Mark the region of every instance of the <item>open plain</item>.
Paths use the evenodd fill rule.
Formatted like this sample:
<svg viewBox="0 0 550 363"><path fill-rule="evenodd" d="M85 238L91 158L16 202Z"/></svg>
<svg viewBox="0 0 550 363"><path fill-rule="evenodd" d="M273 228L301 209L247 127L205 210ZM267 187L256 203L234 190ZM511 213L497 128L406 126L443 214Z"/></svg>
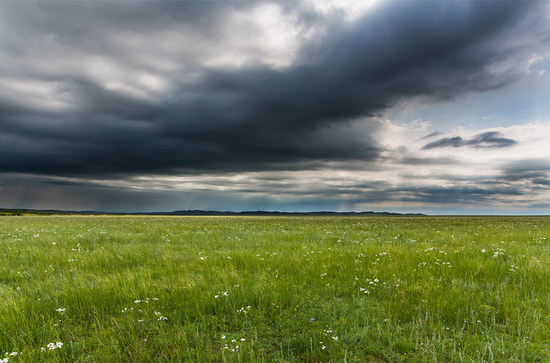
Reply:
<svg viewBox="0 0 550 363"><path fill-rule="evenodd" d="M110 361L155 362L191 361L270 362L318 361L457 362L550 362L550 217L167 217L119 216L0 216L0 362Z"/></svg>

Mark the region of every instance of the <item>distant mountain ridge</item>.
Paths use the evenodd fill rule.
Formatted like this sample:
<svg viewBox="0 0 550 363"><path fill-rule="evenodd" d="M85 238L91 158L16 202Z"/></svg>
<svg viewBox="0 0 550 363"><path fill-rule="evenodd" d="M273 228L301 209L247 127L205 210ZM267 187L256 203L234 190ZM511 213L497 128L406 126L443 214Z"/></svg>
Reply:
<svg viewBox="0 0 550 363"><path fill-rule="evenodd" d="M259 211L243 211L239 212L225 211L199 210L180 210L169 212L116 212L86 211L48 210L30 209L10 209L0 208L0 215L15 215L34 214L41 215L64 214L91 215L146 215L187 216L339 216L337 215L348 216L421 216L426 215L421 213L406 213L384 212L367 211L361 212L344 212L326 211L304 212Z"/></svg>

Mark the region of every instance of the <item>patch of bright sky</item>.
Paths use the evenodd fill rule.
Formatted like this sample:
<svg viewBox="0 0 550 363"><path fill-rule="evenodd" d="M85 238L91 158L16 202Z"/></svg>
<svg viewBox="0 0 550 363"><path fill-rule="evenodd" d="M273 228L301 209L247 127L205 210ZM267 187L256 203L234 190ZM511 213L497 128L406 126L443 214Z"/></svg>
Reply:
<svg viewBox="0 0 550 363"><path fill-rule="evenodd" d="M234 68L258 64L265 65L275 68L283 68L292 64L295 59L297 51L304 39L303 29L298 23L296 18L283 12L280 6L276 4L259 4L246 11L235 11L228 13L221 25L222 30L219 34L224 38L219 41L223 46L221 51L216 41L211 57L203 59L202 65L209 67ZM248 35L255 34L252 38Z"/></svg>
<svg viewBox="0 0 550 363"><path fill-rule="evenodd" d="M378 3L382 2L382 0L365 0L361 1L353 0L326 0L322 1L316 0L308 0L304 2L306 7L309 7L315 11L323 15L333 14L336 12L341 12L345 20L351 22L359 18Z"/></svg>
<svg viewBox="0 0 550 363"><path fill-rule="evenodd" d="M417 100L391 110L386 114L387 118L398 124L408 124L415 120L423 120L432 123L432 131L439 131L446 132L451 131L460 125L474 131L494 127L505 127L519 124L537 122L550 122L550 103L547 98L550 93L550 58L532 65L530 72L522 76L518 80L503 88L483 92L471 93L461 98L447 102L433 103L424 102Z"/></svg>

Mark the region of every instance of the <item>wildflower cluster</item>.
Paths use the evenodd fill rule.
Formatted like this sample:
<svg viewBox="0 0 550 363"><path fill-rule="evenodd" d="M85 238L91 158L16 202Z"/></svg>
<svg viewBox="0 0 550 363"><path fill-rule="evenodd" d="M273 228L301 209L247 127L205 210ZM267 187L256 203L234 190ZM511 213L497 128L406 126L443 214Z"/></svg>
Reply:
<svg viewBox="0 0 550 363"><path fill-rule="evenodd" d="M141 304L143 303L148 304L152 301L150 300L157 301L159 300L156 296L151 299L147 298L143 299L137 299L132 302L135 304ZM159 321L163 320L167 320L169 319L162 315L160 312L154 311L154 313L157 317L158 322ZM127 307L123 309L120 311L123 313L131 312L135 310L134 307ZM137 313L141 313L145 312L142 309L136 308ZM138 319L137 322L140 323L146 321L143 319ZM142 317L144 316L139 316Z"/></svg>
<svg viewBox="0 0 550 363"><path fill-rule="evenodd" d="M242 343L243 343L247 340L245 338L241 338L238 340L234 339L227 343L226 342L223 348L224 350L228 350L232 352L238 352L239 350L239 341ZM222 340L225 340L227 336L223 335L221 337Z"/></svg>
<svg viewBox="0 0 550 363"><path fill-rule="evenodd" d="M446 266L450 268L452 267L451 262L447 261L444 261L437 257L433 256L432 256L434 259L433 264L439 266ZM429 247L422 251L428 253L432 252L437 253L439 253L439 255L447 256L447 252L443 250L439 250L434 248L435 247ZM431 269L435 268L433 266L429 266L428 267L429 263L425 261L421 261L418 265L417 267L421 267L426 266L430 269ZM416 269L413 270L416 271Z"/></svg>
<svg viewBox="0 0 550 363"><path fill-rule="evenodd" d="M451 263L449 262L441 261L440 259L436 258L436 262L435 260L434 264L443 266L447 265L448 267L452 267Z"/></svg>
<svg viewBox="0 0 550 363"><path fill-rule="evenodd" d="M155 311L154 313L157 317L158 315L157 321L164 321L168 320L168 318L162 315L161 312L159 312Z"/></svg>
<svg viewBox="0 0 550 363"><path fill-rule="evenodd" d="M237 310L237 312L241 312L242 313L247 314L249 310L251 307L252 306L248 306L245 308L246 307L241 307L241 308Z"/></svg>
<svg viewBox="0 0 550 363"><path fill-rule="evenodd" d="M149 301L150 303L149 298L144 299L146 300L142 300L138 299L134 300L134 303L137 304L144 302L145 303L149 303Z"/></svg>
<svg viewBox="0 0 550 363"><path fill-rule="evenodd" d="M391 260L392 259L391 255L387 252L383 252L376 254L376 259L371 263L375 265L379 263L382 258L387 258Z"/></svg>
<svg viewBox="0 0 550 363"><path fill-rule="evenodd" d="M330 329L327 329L323 330L323 331L326 336L330 336L334 341L338 341L339 337L335 335L331 334L334 332ZM321 342L320 342L321 344L323 343Z"/></svg>
<svg viewBox="0 0 550 363"><path fill-rule="evenodd" d="M229 294L229 292L228 291L224 291L222 292L218 292L217 295L214 296L215 299L216 297L216 299L221 296L228 296Z"/></svg>
<svg viewBox="0 0 550 363"><path fill-rule="evenodd" d="M369 294L370 293L369 288L372 289L376 288L379 286L379 282L380 282L378 278L371 279L367 278L366 281L368 284L368 288L366 288L360 287L359 290L364 293L367 294ZM384 282L382 284L386 285L388 283Z"/></svg>
<svg viewBox="0 0 550 363"><path fill-rule="evenodd" d="M14 357L24 354L21 352L14 351L12 352L6 352L4 358L0 358L0 363L8 363L10 357Z"/></svg>
<svg viewBox="0 0 550 363"><path fill-rule="evenodd" d="M63 345L63 343L61 342L58 342L54 343L49 343L47 344L47 348L50 350L54 350L62 347Z"/></svg>
<svg viewBox="0 0 550 363"><path fill-rule="evenodd" d="M371 285L377 286L379 281L380 280L376 278L372 280L367 278L367 283L368 281L370 286Z"/></svg>
<svg viewBox="0 0 550 363"><path fill-rule="evenodd" d="M362 263L361 262L360 258L364 258L366 256L362 253L359 253L354 261L355 265L356 264Z"/></svg>
<svg viewBox="0 0 550 363"><path fill-rule="evenodd" d="M498 248L498 246L494 252L492 257L496 258L500 255L504 255L505 250L501 248Z"/></svg>
<svg viewBox="0 0 550 363"><path fill-rule="evenodd" d="M47 344L46 348L42 347L41 350L43 352L47 350L53 350L62 348L63 344L64 343L57 341L59 342L52 343L54 342L50 343Z"/></svg>

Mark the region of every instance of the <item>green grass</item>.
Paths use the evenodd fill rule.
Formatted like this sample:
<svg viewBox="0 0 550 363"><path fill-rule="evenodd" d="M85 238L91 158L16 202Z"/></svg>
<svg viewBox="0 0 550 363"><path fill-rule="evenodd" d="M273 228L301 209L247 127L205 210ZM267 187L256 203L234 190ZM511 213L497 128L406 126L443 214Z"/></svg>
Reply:
<svg viewBox="0 0 550 363"><path fill-rule="evenodd" d="M463 362L550 362L550 218L544 217L111 217L89 216L0 216L0 359L11 352L23 353L8 357L10 362L70 361L89 362L257 361L274 362L312 361ZM63 347L49 350L47 344L61 342Z"/></svg>

